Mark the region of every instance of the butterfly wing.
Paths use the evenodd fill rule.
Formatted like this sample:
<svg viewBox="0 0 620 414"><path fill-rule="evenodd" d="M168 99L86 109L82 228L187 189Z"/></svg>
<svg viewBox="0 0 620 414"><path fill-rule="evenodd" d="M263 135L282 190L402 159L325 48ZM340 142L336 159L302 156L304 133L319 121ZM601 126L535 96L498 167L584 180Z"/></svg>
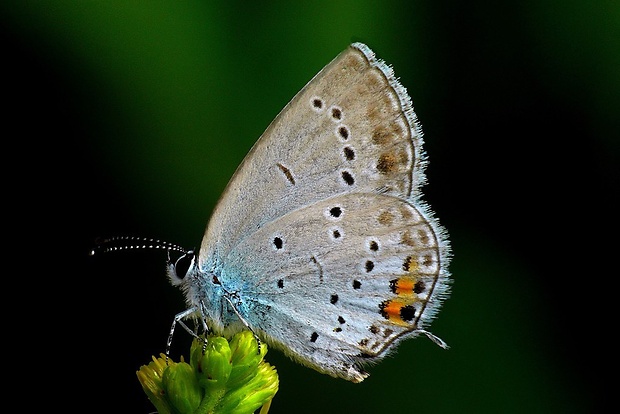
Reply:
<svg viewBox="0 0 620 414"><path fill-rule="evenodd" d="M395 78L391 69L362 44L354 44L338 56L311 80L278 115L248 154L231 179L212 215L199 252L198 272L205 276L190 289L189 301L201 308L220 307L209 315L218 329L234 323L235 315L222 296L229 300L252 329L299 361L318 370L357 382L366 376L359 368L359 362L380 359L400 338L418 333L432 318L447 291L449 248L443 231L419 196L425 179L421 132L406 91ZM217 285L217 293L203 294L212 278Z"/></svg>
<svg viewBox="0 0 620 414"><path fill-rule="evenodd" d="M407 93L395 78L391 69L381 61L376 60L372 51L363 44L354 44L338 56L312 79L277 116L241 163L225 190L212 215L203 240L200 253L201 267L217 264L238 243L269 222L291 211L341 193L381 191L406 197L415 196L420 185L424 182L421 134Z"/></svg>
<svg viewBox="0 0 620 414"><path fill-rule="evenodd" d="M299 362L326 373L359 383L365 376L359 364L381 359L392 345L408 335L414 335L430 321L446 291L442 243L428 219L408 201L391 195L372 193L349 193L338 195L300 208L268 223L236 245L227 257L222 278L232 281L227 287L238 294L237 309L256 331L269 343L278 346Z"/></svg>

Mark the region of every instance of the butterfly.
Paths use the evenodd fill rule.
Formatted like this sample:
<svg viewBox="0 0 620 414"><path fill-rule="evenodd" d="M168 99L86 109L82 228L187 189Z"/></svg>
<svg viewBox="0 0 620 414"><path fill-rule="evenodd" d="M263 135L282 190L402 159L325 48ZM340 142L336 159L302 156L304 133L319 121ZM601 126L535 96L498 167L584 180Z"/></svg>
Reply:
<svg viewBox="0 0 620 414"><path fill-rule="evenodd" d="M262 341L279 349L299 363L323 373L357 383L369 376L362 367L381 360L403 340L423 334L445 348L447 344L427 330L450 289L450 248L447 235L421 197L426 162L421 129L408 94L391 69L364 44L354 43L327 65L290 101L256 142L234 174L213 211L199 251L185 251L177 261L168 261L167 272L172 284L183 290L188 308L176 316L176 322L193 316L213 332L227 336L248 328Z"/></svg>

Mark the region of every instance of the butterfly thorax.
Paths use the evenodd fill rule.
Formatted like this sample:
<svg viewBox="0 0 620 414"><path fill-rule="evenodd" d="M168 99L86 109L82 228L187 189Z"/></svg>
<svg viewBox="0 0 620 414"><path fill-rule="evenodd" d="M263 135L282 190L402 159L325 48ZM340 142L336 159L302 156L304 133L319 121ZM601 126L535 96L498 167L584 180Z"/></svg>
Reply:
<svg viewBox="0 0 620 414"><path fill-rule="evenodd" d="M243 325L229 304L234 302L236 294L228 290L221 282L221 271L214 267L202 270L199 266L199 262L194 252L190 251L182 256L175 262L168 262L167 271L171 284L178 287L183 292L188 308L194 310L193 317L204 321L209 330L219 333L237 332L242 329Z"/></svg>

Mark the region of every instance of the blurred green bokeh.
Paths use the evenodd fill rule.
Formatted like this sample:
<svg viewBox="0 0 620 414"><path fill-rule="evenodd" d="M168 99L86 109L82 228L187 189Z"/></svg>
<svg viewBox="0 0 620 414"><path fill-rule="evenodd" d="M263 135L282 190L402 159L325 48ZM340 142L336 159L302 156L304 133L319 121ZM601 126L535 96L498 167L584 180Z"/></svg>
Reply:
<svg viewBox="0 0 620 414"><path fill-rule="evenodd" d="M454 290L431 330L452 345L446 352L424 339L408 342L381 364L368 368L372 376L360 385L349 384L296 365L274 350L267 360L279 370L280 388L269 412L500 412L504 413L595 412L607 395L597 380L595 368L608 361L598 350L593 314L607 315L606 292L588 293L609 271L602 262L605 247L598 239L619 187L618 159L620 135L620 5L616 2L541 1L516 3L405 1L226 2L118 1L4 1L0 7L5 59L8 139L4 156L18 156L38 178L16 186L15 201L42 205L42 219L29 236L50 235L68 242L49 258L72 256L95 236L132 233L163 238L190 248L199 246L209 214L239 162L277 113L308 80L352 41L363 41L392 66L410 93L423 126L430 163L425 196L452 238ZM71 339L96 334L101 352L119 354L115 387L76 379L76 392L87 393L90 387L110 390L100 403L111 411L146 412L151 408L135 378L135 370L151 355L162 351L173 315L183 309L182 295L166 283L162 256L141 252L131 257L109 257L94 263L80 257L64 274L85 293L56 301L88 312L91 322L58 337L77 358ZM30 189L45 188L55 194L42 202Z"/></svg>

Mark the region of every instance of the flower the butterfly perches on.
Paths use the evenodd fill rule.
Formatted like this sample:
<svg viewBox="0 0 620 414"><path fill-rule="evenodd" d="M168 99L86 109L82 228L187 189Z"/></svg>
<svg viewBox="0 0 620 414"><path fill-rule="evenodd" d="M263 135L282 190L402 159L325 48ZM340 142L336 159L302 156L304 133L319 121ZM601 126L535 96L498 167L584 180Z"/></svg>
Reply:
<svg viewBox="0 0 620 414"><path fill-rule="evenodd" d="M267 414L272 399L278 390L279 381L276 369L264 360L268 345L261 343L260 348L253 334L248 331L242 331L233 336L230 342L221 336L197 337L191 345L189 363L185 362L181 356L181 362L173 362L163 352L159 358L153 357L153 361L137 370L137 375L143 389L160 414L253 413L261 407L260 414Z"/></svg>

